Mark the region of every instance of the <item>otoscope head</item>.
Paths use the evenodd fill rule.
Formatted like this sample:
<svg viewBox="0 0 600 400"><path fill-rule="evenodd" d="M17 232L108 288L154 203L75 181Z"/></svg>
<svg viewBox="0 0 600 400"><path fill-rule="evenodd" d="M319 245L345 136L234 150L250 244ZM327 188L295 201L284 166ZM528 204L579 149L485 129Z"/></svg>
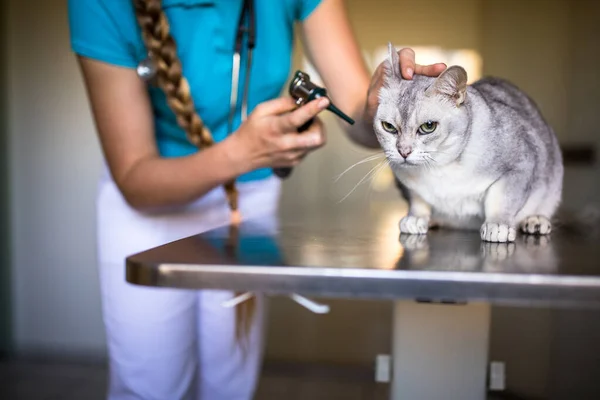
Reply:
<svg viewBox="0 0 600 400"><path fill-rule="evenodd" d="M289 86L289 94L296 100L296 104L300 106L320 97L328 97L326 89L319 87L310 81L310 76L302 71L297 70ZM335 106L330 99L330 104L327 109L346 121L351 124L354 124L354 121Z"/></svg>

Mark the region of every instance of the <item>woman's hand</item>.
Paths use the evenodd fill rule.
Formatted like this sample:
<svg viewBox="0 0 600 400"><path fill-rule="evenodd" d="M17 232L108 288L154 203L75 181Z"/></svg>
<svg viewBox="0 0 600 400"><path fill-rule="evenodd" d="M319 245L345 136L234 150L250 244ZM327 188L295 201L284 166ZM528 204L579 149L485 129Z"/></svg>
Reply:
<svg viewBox="0 0 600 400"><path fill-rule="evenodd" d="M403 78L409 80L413 78L414 74L418 74L433 77L439 76L446 68L445 63L439 63L423 66L415 63L415 55L414 50L408 48L404 48L398 51L400 66L400 70ZM367 94L367 100L365 112L368 121L373 121L379 101L379 89L382 87L385 73L384 71L386 60L377 67L372 77Z"/></svg>
<svg viewBox="0 0 600 400"><path fill-rule="evenodd" d="M372 123L378 103L379 89L382 85L384 72L381 64L372 75L366 64L352 28L344 0L325 0L302 22L302 30L307 56L315 66L334 104L357 121L355 125L342 124L350 139L356 143L371 148L380 148L373 129ZM400 65L403 76L411 80L414 73L432 76L438 76L445 68L445 64L437 64L426 66L416 65L414 51L408 48L399 51Z"/></svg>
<svg viewBox="0 0 600 400"><path fill-rule="evenodd" d="M324 145L326 140L323 123L315 116L329 105L329 100L325 98L316 99L297 109L293 99L286 97L265 102L258 105L234 134L228 139L230 143L229 150L231 159L236 160L241 167L240 173L266 167L294 167L304 158L307 153ZM315 119L308 129L298 134L297 129L311 119Z"/></svg>
<svg viewBox="0 0 600 400"><path fill-rule="evenodd" d="M327 106L328 100L321 106L318 99L295 110L296 106L291 98L276 99L259 105L240 128L227 139L185 157L162 157L156 144L153 113L147 87L134 70L112 66L101 62L79 57L101 144L112 176L128 204L137 210L152 210L162 207L189 204L215 188L255 168L266 166L294 166L308 152L323 145L325 141L324 130L316 115ZM312 118L316 118L313 124L306 132L298 134L296 129Z"/></svg>

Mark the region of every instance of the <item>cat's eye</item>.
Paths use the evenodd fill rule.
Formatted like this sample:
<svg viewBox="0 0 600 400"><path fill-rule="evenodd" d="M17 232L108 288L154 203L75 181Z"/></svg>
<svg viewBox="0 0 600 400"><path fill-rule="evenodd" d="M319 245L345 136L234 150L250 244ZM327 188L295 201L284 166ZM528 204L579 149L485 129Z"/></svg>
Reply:
<svg viewBox="0 0 600 400"><path fill-rule="evenodd" d="M434 132L437 127L438 123L434 121L427 121L419 127L418 132L420 134L425 135Z"/></svg>
<svg viewBox="0 0 600 400"><path fill-rule="evenodd" d="M383 128L386 132L393 133L397 133L397 129L391 124L385 121L382 121L381 124Z"/></svg>

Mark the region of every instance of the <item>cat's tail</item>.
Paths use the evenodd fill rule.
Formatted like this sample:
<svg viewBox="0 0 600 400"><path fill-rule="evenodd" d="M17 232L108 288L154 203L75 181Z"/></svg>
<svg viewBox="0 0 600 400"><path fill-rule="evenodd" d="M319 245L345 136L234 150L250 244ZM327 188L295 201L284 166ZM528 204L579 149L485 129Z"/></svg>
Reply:
<svg viewBox="0 0 600 400"><path fill-rule="evenodd" d="M600 232L600 204L591 204L575 210L562 207L559 209L552 222L553 226L553 231L558 230L570 234L586 236Z"/></svg>

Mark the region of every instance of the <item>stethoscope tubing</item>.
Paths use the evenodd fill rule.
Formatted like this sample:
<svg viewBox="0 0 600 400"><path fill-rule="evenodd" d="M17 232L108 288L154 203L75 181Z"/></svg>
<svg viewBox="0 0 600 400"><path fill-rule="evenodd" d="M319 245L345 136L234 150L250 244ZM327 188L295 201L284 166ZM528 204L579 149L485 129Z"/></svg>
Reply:
<svg viewBox="0 0 600 400"><path fill-rule="evenodd" d="M244 0L237 27L234 48L234 53L232 57L231 91L230 98L230 107L228 119L228 134L231 134L233 130L233 121L237 107L238 102L239 82L244 34L247 34L247 59L242 98L241 113L241 118L242 122L247 119L248 111L248 96L252 63L252 56L256 41L256 26L254 4L254 0ZM137 74L144 82L151 83L154 79L157 72L156 67L152 60L150 54L148 57L140 62L137 67ZM245 21L246 15L248 18L248 26L246 27Z"/></svg>

